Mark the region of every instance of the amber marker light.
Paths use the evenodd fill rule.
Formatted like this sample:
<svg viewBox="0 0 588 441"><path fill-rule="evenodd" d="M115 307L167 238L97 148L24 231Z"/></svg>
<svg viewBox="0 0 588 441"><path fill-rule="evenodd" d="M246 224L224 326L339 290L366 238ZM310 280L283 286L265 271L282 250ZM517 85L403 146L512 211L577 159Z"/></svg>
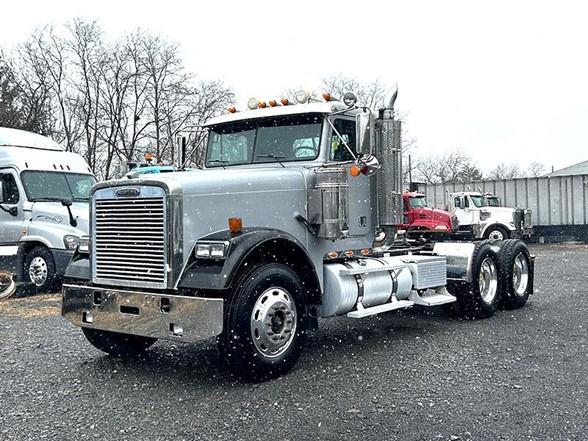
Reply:
<svg viewBox="0 0 588 441"><path fill-rule="evenodd" d="M349 172L351 176L355 177L359 176L361 172L361 168L359 167L360 166L354 165L350 168Z"/></svg>
<svg viewBox="0 0 588 441"><path fill-rule="evenodd" d="M284 107L285 106L289 105L289 100L287 98L283 98L282 100L281 98L281 103Z"/></svg>
<svg viewBox="0 0 588 441"><path fill-rule="evenodd" d="M348 250L344 252L344 255L349 258L353 257L355 254L353 250Z"/></svg>
<svg viewBox="0 0 588 441"><path fill-rule="evenodd" d="M265 108L267 106L265 102L266 101L260 101L258 105L258 108Z"/></svg>
<svg viewBox="0 0 588 441"><path fill-rule="evenodd" d="M242 219L240 218L229 218L228 221L230 233L238 233L242 232L243 227L242 226Z"/></svg>
<svg viewBox="0 0 588 441"><path fill-rule="evenodd" d="M338 253L334 251L331 252L327 254L328 258L332 259L336 259L338 257Z"/></svg>
<svg viewBox="0 0 588 441"><path fill-rule="evenodd" d="M332 100L330 99L332 98L330 93L323 93L322 96L324 100L328 102L328 101Z"/></svg>
<svg viewBox="0 0 588 441"><path fill-rule="evenodd" d="M276 100L270 100L269 102L269 106L272 107L276 107L277 105L277 104Z"/></svg>
<svg viewBox="0 0 588 441"><path fill-rule="evenodd" d="M234 107L230 107L227 109L229 113L236 113L236 111L237 111L235 107L233 106Z"/></svg>
<svg viewBox="0 0 588 441"><path fill-rule="evenodd" d="M369 248L365 248L360 251L363 256L367 256L370 255L370 250Z"/></svg>

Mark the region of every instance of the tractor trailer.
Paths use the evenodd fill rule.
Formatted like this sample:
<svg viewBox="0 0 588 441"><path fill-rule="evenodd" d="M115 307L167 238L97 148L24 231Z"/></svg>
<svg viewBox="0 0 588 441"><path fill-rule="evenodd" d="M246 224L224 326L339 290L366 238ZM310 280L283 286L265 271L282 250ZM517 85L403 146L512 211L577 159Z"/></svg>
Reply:
<svg viewBox="0 0 588 441"><path fill-rule="evenodd" d="M309 331L317 328L321 319L340 315L354 320L403 308L445 305L455 313L472 318L491 317L499 306L515 309L524 305L533 290L534 261L525 244L517 240L469 242L430 242L416 247L395 242L396 226L402 222L401 122L394 117L395 89L376 113L356 104L356 96L347 92L340 102L326 93L319 97L302 90L296 94L296 105L287 99L266 102L250 99L246 112L234 109L207 122L208 138L203 169L151 175L99 183L92 188L90 200L90 236L81 240L78 250L68 268L63 289L63 317L81 328L88 341L98 349L117 356L131 356L143 353L159 339L190 343L216 337L221 357L231 371L245 378L257 380L280 376L292 368L300 354Z"/></svg>

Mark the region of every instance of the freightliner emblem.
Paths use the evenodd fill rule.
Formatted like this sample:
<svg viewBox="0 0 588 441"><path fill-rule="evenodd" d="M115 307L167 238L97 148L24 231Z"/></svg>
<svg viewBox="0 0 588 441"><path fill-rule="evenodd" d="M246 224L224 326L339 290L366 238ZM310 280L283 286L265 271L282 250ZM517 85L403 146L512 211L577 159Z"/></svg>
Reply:
<svg viewBox="0 0 588 441"><path fill-rule="evenodd" d="M125 188L121 188L115 191L116 196L119 197L136 197L140 195L140 189L131 187L127 187Z"/></svg>

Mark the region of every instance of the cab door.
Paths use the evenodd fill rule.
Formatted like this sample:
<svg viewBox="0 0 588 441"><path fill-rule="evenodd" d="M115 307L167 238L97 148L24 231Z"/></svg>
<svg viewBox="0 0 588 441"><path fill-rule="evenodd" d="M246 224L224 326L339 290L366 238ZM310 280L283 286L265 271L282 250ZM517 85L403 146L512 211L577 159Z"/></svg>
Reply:
<svg viewBox="0 0 588 441"><path fill-rule="evenodd" d="M0 169L0 181L2 184L2 203L0 203L0 255L6 255L10 253L18 243L23 233L24 223L24 214L22 208L23 197L19 189L18 180L18 176L15 170L11 169Z"/></svg>
<svg viewBox="0 0 588 441"><path fill-rule="evenodd" d="M348 175L348 202L349 224L349 236L363 236L372 232L372 213L370 207L370 177L361 174L355 177ZM336 162L344 162L347 169L349 169L353 163L354 159L349 149L356 155L356 123L355 119L348 119L340 117L333 120L333 125L337 131L331 130L330 146L329 153L329 161Z"/></svg>

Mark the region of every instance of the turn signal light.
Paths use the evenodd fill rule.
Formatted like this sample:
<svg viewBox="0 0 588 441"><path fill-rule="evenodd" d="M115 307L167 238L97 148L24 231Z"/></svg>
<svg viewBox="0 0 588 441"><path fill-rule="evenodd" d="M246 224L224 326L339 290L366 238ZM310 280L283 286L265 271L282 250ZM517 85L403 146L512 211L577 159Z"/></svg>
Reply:
<svg viewBox="0 0 588 441"><path fill-rule="evenodd" d="M241 218L230 218L228 219L229 229L231 233L238 233L242 232L243 227Z"/></svg>
<svg viewBox="0 0 588 441"><path fill-rule="evenodd" d="M349 172L351 176L355 177L359 176L361 172L361 168L359 167L360 166L354 165L350 168Z"/></svg>
<svg viewBox="0 0 588 441"><path fill-rule="evenodd" d="M235 107L233 106L234 107L230 107L227 109L229 113L236 113L236 111L237 111Z"/></svg>
<svg viewBox="0 0 588 441"><path fill-rule="evenodd" d="M281 103L284 107L285 106L289 105L289 100L287 98L283 98L281 99Z"/></svg>
<svg viewBox="0 0 588 441"><path fill-rule="evenodd" d="M269 102L269 106L271 107L275 107L277 106L277 102L274 100L270 100Z"/></svg>

